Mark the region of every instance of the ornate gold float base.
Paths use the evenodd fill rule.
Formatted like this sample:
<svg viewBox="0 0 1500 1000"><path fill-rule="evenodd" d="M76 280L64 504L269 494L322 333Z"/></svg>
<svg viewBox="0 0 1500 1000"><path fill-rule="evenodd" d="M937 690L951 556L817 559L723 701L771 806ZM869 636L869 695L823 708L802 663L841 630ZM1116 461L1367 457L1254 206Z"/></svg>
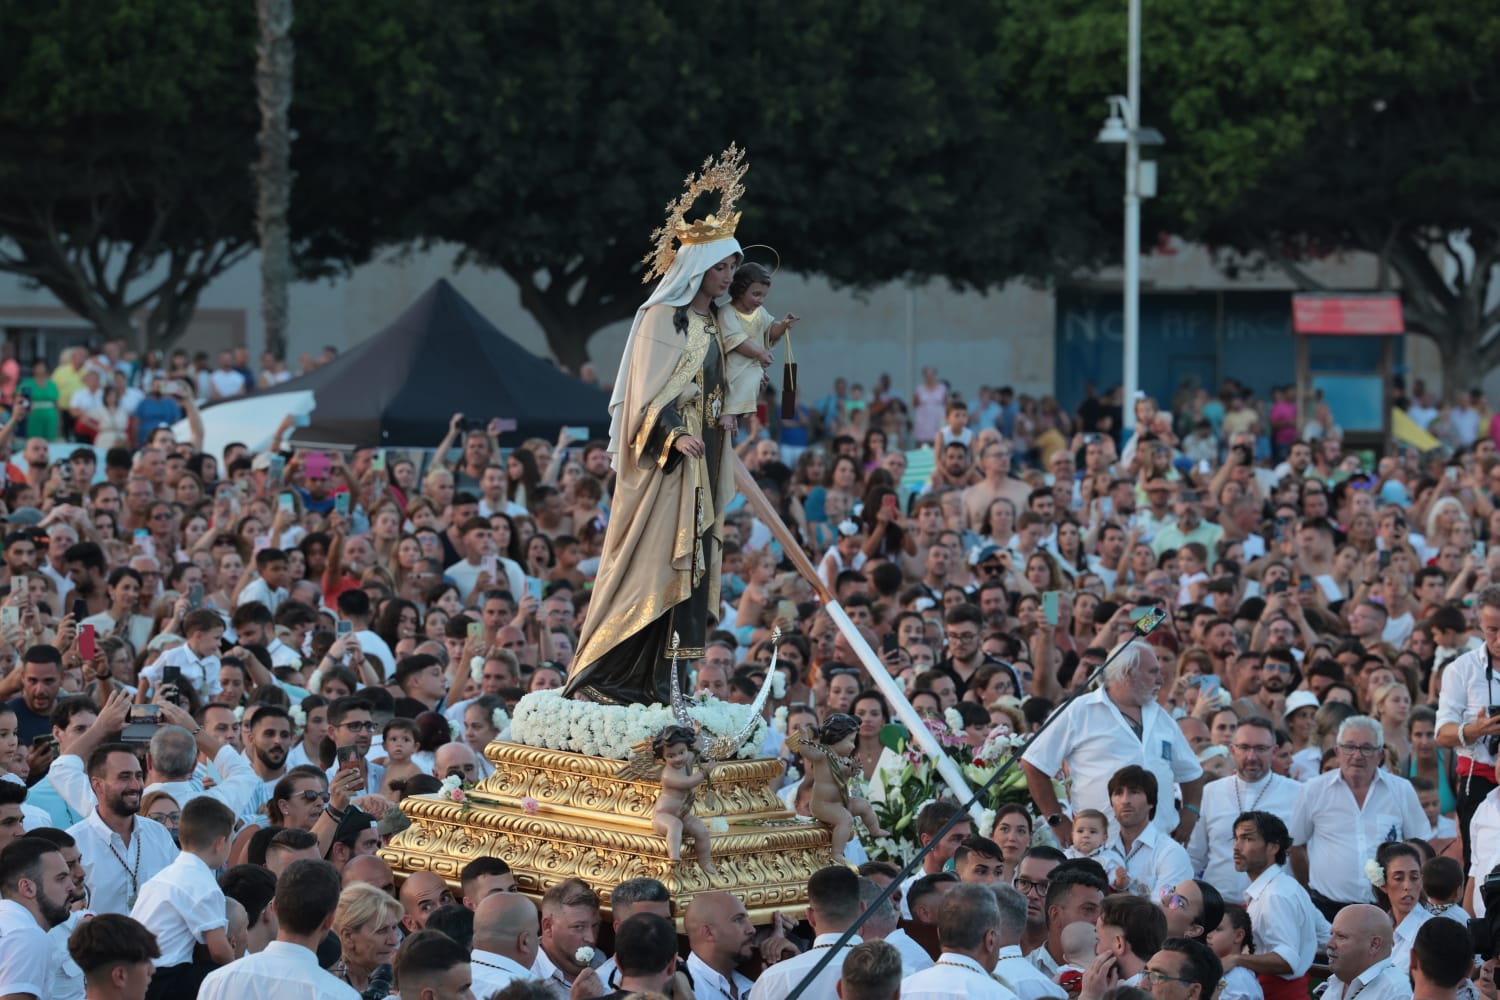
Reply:
<svg viewBox="0 0 1500 1000"><path fill-rule="evenodd" d="M830 833L820 825L797 819L771 790L770 783L782 773L779 761L760 759L719 764L696 797L695 812L704 818L723 817L729 830L711 835L715 873L711 877L696 864L691 840L684 844L682 862L669 860L664 840L651 830L651 812L660 786L616 777L620 761L496 741L485 750L496 771L468 796L467 806L433 796L409 797L401 805L413 824L379 852L399 875L430 870L457 887L460 869L479 856L499 857L510 866L522 891L538 899L555 883L578 876L601 894L606 910L615 885L645 875L666 884L679 916L695 892L728 890L741 898L755 923L768 923L774 911L799 912L806 904L806 883L813 872L832 863Z"/></svg>

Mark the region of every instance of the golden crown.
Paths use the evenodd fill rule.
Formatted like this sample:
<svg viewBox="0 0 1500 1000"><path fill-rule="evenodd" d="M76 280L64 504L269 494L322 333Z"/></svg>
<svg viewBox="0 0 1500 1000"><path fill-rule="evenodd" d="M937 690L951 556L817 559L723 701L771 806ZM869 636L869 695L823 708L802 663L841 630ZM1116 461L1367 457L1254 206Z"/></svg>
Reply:
<svg viewBox="0 0 1500 1000"><path fill-rule="evenodd" d="M684 194L666 206L667 218L663 225L653 232L654 249L642 259L647 266L642 282L648 282L665 274L675 259L677 248L674 243L686 246L728 239L734 236L741 214L735 210L735 205L744 192L742 180L749 167L744 162L745 152L732 144L718 157L709 157L704 163L700 175L689 174L684 183ZM715 191L721 194L718 210L699 221L689 224L684 219L684 215L702 194Z"/></svg>

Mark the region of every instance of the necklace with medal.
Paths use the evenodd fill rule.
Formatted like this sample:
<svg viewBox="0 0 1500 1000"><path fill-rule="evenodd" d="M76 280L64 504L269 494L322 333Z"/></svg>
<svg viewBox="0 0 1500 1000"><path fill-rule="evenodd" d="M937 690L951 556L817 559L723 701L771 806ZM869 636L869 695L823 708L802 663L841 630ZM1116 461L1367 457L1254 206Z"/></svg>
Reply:
<svg viewBox="0 0 1500 1000"><path fill-rule="evenodd" d="M124 858L115 848L112 842L106 843L111 853L126 873L130 881L131 888L128 900L128 908L133 909L137 901L139 885L138 880L141 852L141 836L139 831L135 831L134 841L135 845L134 867L127 865Z"/></svg>

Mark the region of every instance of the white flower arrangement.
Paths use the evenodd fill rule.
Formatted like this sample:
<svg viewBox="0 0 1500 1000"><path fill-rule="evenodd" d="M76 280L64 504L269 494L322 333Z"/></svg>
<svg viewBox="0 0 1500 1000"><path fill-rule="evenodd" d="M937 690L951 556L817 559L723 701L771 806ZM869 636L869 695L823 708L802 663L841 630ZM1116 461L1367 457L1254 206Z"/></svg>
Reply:
<svg viewBox="0 0 1500 1000"><path fill-rule="evenodd" d="M505 739L507 735L510 727L510 719L503 708L496 707L492 714L491 721L498 734L497 738Z"/></svg>
<svg viewBox="0 0 1500 1000"><path fill-rule="evenodd" d="M1385 873L1382 865L1377 861L1372 858L1365 862L1363 868L1365 875L1372 885L1378 888L1383 888L1386 883Z"/></svg>
<svg viewBox="0 0 1500 1000"><path fill-rule="evenodd" d="M676 721L669 705L648 705L611 706L565 698L556 690L531 692L520 700L510 726L510 741L525 745L621 760L628 759L633 745L651 737ZM733 704L710 698L688 702L687 713L711 738L737 735L751 720L749 705ZM756 756L766 737L766 722L757 718L744 745L736 755L742 759Z"/></svg>
<svg viewBox="0 0 1500 1000"><path fill-rule="evenodd" d="M773 673L771 694L773 698L779 700L785 698L787 685L786 679L786 675L779 670Z"/></svg>
<svg viewBox="0 0 1500 1000"><path fill-rule="evenodd" d="M589 946L581 946L576 951L574 956L579 965L587 967L592 963L594 956L594 949Z"/></svg>
<svg viewBox="0 0 1500 1000"><path fill-rule="evenodd" d="M787 731L789 713L787 708L784 706L776 709L773 717L772 726L775 731L781 734L785 735Z"/></svg>
<svg viewBox="0 0 1500 1000"><path fill-rule="evenodd" d="M961 714L954 708L949 708L944 710L943 716L945 724L952 732L959 733L963 733L965 729Z"/></svg>

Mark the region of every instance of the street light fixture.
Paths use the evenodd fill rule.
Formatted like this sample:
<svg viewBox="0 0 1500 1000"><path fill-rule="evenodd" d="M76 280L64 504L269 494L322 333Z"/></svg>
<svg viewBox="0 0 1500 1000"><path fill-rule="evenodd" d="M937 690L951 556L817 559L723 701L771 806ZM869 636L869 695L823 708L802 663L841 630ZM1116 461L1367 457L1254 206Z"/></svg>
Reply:
<svg viewBox="0 0 1500 1000"><path fill-rule="evenodd" d="M1124 145L1126 151L1124 207L1123 356L1122 414L1126 430L1134 426L1134 403L1138 392L1139 320L1140 200L1155 195L1154 163L1149 165L1144 193L1140 147L1165 144L1160 131L1140 126L1140 0L1130 0L1128 10L1128 60L1127 95L1111 95L1108 99L1110 112L1096 138L1099 143Z"/></svg>

